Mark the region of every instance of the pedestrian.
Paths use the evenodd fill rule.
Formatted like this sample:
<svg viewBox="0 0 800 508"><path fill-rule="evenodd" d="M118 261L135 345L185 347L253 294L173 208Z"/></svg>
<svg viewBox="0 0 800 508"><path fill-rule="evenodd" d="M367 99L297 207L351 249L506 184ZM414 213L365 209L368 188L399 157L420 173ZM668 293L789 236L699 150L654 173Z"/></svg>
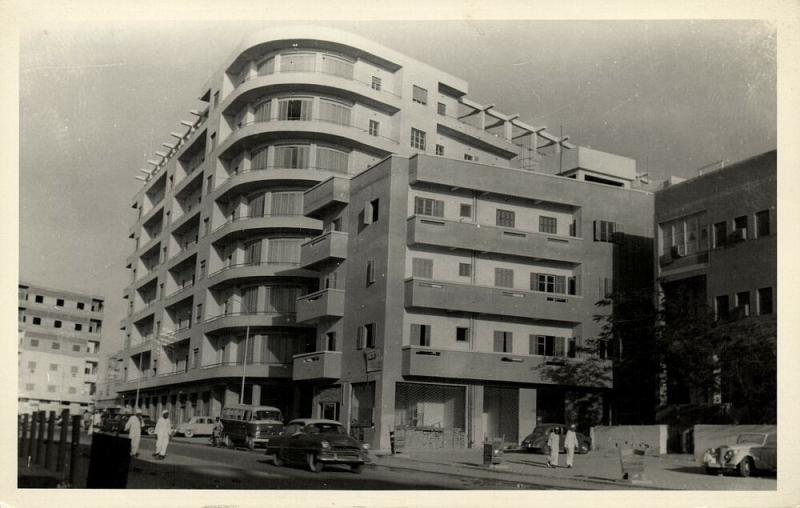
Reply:
<svg viewBox="0 0 800 508"><path fill-rule="evenodd" d="M551 427L548 437L547 445L549 449L549 455L547 461L548 467L554 468L558 467L559 455L559 429L556 427Z"/></svg>
<svg viewBox="0 0 800 508"><path fill-rule="evenodd" d="M138 457L138 452L141 435L141 418L140 416L142 413L141 409L136 409L135 414L128 419L125 425L124 430L129 432L130 442L131 440L131 448L130 455L133 457Z"/></svg>
<svg viewBox="0 0 800 508"><path fill-rule="evenodd" d="M575 424L571 424L566 434L564 442L564 446L566 450L566 458L567 468L573 468L573 460L575 451L578 446L578 441L575 430L576 427Z"/></svg>
<svg viewBox="0 0 800 508"><path fill-rule="evenodd" d="M219 417L216 417L212 438L212 442L213 446L220 446L222 437L223 429L223 425Z"/></svg>
<svg viewBox="0 0 800 508"><path fill-rule="evenodd" d="M89 424L88 434L90 435L96 431L100 431L102 426L102 416L100 411L95 411L90 425Z"/></svg>
<svg viewBox="0 0 800 508"><path fill-rule="evenodd" d="M171 424L169 417L169 412L165 410L156 425L155 431L157 439L156 444L156 449L154 456L160 460L163 460L166 456L166 452L169 441Z"/></svg>

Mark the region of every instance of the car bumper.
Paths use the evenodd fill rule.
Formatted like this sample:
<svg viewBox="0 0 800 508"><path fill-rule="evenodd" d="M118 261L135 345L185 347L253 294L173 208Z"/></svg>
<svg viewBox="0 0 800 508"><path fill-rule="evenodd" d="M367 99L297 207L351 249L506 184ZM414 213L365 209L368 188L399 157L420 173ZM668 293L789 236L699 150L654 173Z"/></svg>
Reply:
<svg viewBox="0 0 800 508"><path fill-rule="evenodd" d="M321 462L328 463L353 464L363 464L367 462L366 458L363 454L351 452L322 452L317 455L317 459Z"/></svg>
<svg viewBox="0 0 800 508"><path fill-rule="evenodd" d="M739 464L729 463L721 463L712 455L706 454L704 457L703 462L706 468L710 470L731 471L736 470Z"/></svg>

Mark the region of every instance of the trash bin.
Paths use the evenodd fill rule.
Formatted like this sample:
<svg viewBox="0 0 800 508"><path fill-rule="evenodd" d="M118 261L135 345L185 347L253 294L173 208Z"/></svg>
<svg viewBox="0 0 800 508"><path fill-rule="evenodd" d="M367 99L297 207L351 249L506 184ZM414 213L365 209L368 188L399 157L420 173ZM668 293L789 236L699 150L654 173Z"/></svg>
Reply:
<svg viewBox="0 0 800 508"><path fill-rule="evenodd" d="M110 489L127 487L127 479L130 461L130 438L122 437L103 433L95 433L92 438L92 442L86 488L105 488Z"/></svg>
<svg viewBox="0 0 800 508"><path fill-rule="evenodd" d="M483 454L483 464L486 466L496 465L502 463L503 457L503 450L502 446L503 444L502 440L494 439L484 443Z"/></svg>
<svg viewBox="0 0 800 508"><path fill-rule="evenodd" d="M649 482L645 474L645 463L644 465L645 449L620 448L620 460L622 480L632 483L644 483Z"/></svg>

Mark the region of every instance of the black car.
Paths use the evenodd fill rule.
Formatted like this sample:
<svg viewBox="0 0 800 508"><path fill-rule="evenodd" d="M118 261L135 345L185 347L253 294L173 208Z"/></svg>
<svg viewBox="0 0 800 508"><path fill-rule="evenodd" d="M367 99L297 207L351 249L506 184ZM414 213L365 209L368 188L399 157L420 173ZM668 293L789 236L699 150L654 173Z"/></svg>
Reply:
<svg viewBox="0 0 800 508"><path fill-rule="evenodd" d="M532 433L525 437L521 444L521 449L529 451L538 451L541 453L548 454L550 450L547 444L550 429L555 428L559 434L560 452L566 451L564 444L566 434L568 427L563 424L550 424L540 424L535 427ZM576 436L578 441L578 445L575 451L580 454L588 453L591 447L591 440L586 436L580 432L576 432Z"/></svg>
<svg viewBox="0 0 800 508"><path fill-rule="evenodd" d="M368 445L361 443L348 435L343 425L338 421L319 419L297 419L289 422L279 436L269 438L266 444L266 455L273 455L273 461L276 466L281 466L285 463L306 464L312 472L320 472L325 464L344 464L349 465L352 472L358 473L363 465L368 459L367 455Z"/></svg>
<svg viewBox="0 0 800 508"><path fill-rule="evenodd" d="M125 426L131 415L115 414L103 418L101 427L101 431L115 434L118 433L127 433ZM155 427L156 423L153 419L146 415L138 415L142 422L142 432L151 435L155 435Z"/></svg>

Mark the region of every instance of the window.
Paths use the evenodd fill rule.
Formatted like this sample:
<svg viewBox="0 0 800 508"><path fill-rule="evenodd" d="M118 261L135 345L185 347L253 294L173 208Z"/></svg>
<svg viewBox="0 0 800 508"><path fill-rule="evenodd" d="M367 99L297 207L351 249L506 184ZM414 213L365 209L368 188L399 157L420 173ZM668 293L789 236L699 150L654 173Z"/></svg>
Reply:
<svg viewBox="0 0 800 508"><path fill-rule="evenodd" d="M621 228L613 222L600 220L601 221L594 221L594 240L597 241L613 243L614 242L619 241L621 234Z"/></svg>
<svg viewBox="0 0 800 508"><path fill-rule="evenodd" d="M371 81L371 88L375 90L380 91L382 88L382 82L381 78L374 76L372 76Z"/></svg>
<svg viewBox="0 0 800 508"><path fill-rule="evenodd" d="M85 308L85 304L82 302L77 302L77 309L83 310Z"/></svg>
<svg viewBox="0 0 800 508"><path fill-rule="evenodd" d="M543 356L554 356L556 349L556 337L552 336L536 335L530 335L529 340L529 354Z"/></svg>
<svg viewBox="0 0 800 508"><path fill-rule="evenodd" d="M369 286L375 282L375 271L374 260L368 260L366 268L366 286Z"/></svg>
<svg viewBox="0 0 800 508"><path fill-rule="evenodd" d="M51 349L56 350L60 350L60 343L56 342L53 342L51 345Z"/></svg>
<svg viewBox="0 0 800 508"><path fill-rule="evenodd" d="M456 341L459 342L468 342L469 340L469 328L465 327L457 327L456 330Z"/></svg>
<svg viewBox="0 0 800 508"><path fill-rule="evenodd" d="M359 327L359 335L357 338L357 349L370 348L375 348L376 325L375 323L371 323L363 326L364 327Z"/></svg>
<svg viewBox="0 0 800 508"><path fill-rule="evenodd" d="M750 291L745 291L736 293L736 307L740 309L744 316L750 316Z"/></svg>
<svg viewBox="0 0 800 508"><path fill-rule="evenodd" d="M315 69L316 54L312 53L285 53L280 55L281 59L280 72L313 72Z"/></svg>
<svg viewBox="0 0 800 508"><path fill-rule="evenodd" d="M289 216L302 215L303 201L303 192L291 191L285 191L281 192L272 192L271 195L270 214L276 216Z"/></svg>
<svg viewBox="0 0 800 508"><path fill-rule="evenodd" d="M577 276L571 276L567 278L568 289L567 293L570 295L577 295L579 291L578 287L579 285Z"/></svg>
<svg viewBox="0 0 800 508"><path fill-rule="evenodd" d="M725 246L727 242L727 224L723 221L714 224L713 228L714 236L714 247L717 248Z"/></svg>
<svg viewBox="0 0 800 508"><path fill-rule="evenodd" d="M379 122L374 120L369 120L369 134L372 136L379 136Z"/></svg>
<svg viewBox="0 0 800 508"><path fill-rule="evenodd" d="M772 287L758 289L758 297L759 315L769 314L773 313L773 298Z"/></svg>
<svg viewBox="0 0 800 508"><path fill-rule="evenodd" d="M464 160L468 161L472 161L473 160L473 156L469 154L464 154Z"/></svg>
<svg viewBox="0 0 800 508"><path fill-rule="evenodd" d="M729 299L728 295L723 295L715 297L715 314L717 319L724 319L728 318L729 314Z"/></svg>
<svg viewBox="0 0 800 508"><path fill-rule="evenodd" d="M439 102L438 101L437 108L437 113L440 115L446 115L446 104Z"/></svg>
<svg viewBox="0 0 800 508"><path fill-rule="evenodd" d="M504 287L513 288L513 270L504 268L495 268L495 286L500 287Z"/></svg>
<svg viewBox="0 0 800 508"><path fill-rule="evenodd" d="M370 210L370 223L376 223L379 219L379 199L375 199L371 201L369 206Z"/></svg>
<svg viewBox="0 0 800 508"><path fill-rule="evenodd" d="M497 226L514 228L515 224L515 212L510 210L496 209L496 224Z"/></svg>
<svg viewBox="0 0 800 508"><path fill-rule="evenodd" d="M431 198L415 197L415 214L437 217L443 217L444 215L443 211L444 205L444 201L432 199Z"/></svg>
<svg viewBox="0 0 800 508"><path fill-rule="evenodd" d="M350 125L351 115L351 106L335 101L322 99L319 104L319 117L321 121L326 121L340 125Z"/></svg>
<svg viewBox="0 0 800 508"><path fill-rule="evenodd" d="M32 321L33 325L41 325L41 318L39 317L33 317Z"/></svg>
<svg viewBox="0 0 800 508"><path fill-rule="evenodd" d="M770 221L769 210L764 210L756 213L756 237L769 236L770 234Z"/></svg>
<svg viewBox="0 0 800 508"><path fill-rule="evenodd" d="M261 251L262 241L263 240L259 239L245 244L244 251L244 264L249 265L259 265L261 262Z"/></svg>
<svg viewBox="0 0 800 508"><path fill-rule="evenodd" d="M445 148L443 145L437 144L435 146L435 154L438 156L444 156L445 152Z"/></svg>
<svg viewBox="0 0 800 508"><path fill-rule="evenodd" d="M75 331L81 331L82 329L82 324L78 323L75 323L74 328Z"/></svg>
<svg viewBox="0 0 800 508"><path fill-rule="evenodd" d="M541 216L539 218L539 232L545 233L556 234L557 232L557 219L553 217Z"/></svg>
<svg viewBox="0 0 800 508"><path fill-rule="evenodd" d="M62 326L62 321L58 320L54 320L54 327L57 328L61 328Z"/></svg>
<svg viewBox="0 0 800 508"><path fill-rule="evenodd" d="M412 94L412 98L413 102L425 105L427 104L427 94L428 94L427 90L416 85L413 85Z"/></svg>
<svg viewBox="0 0 800 508"><path fill-rule="evenodd" d="M463 218L471 218L472 216L472 205L470 204L460 204L460 207L459 216Z"/></svg>
<svg viewBox="0 0 800 508"><path fill-rule="evenodd" d="M64 305L64 300L62 299L57 299L56 302L56 306L63 307Z"/></svg>
<svg viewBox="0 0 800 508"><path fill-rule="evenodd" d="M412 322L411 327L410 338L411 344L424 347L430 347L430 339L431 329L430 325L414 324Z"/></svg>
<svg viewBox="0 0 800 508"><path fill-rule="evenodd" d="M263 101L258 103L254 107L254 112L255 122L267 122L271 120L271 111L272 99L267 99Z"/></svg>
<svg viewBox="0 0 800 508"><path fill-rule="evenodd" d="M512 342L512 332L500 331L494 331L494 338L493 351L503 353L510 353L513 351Z"/></svg>
<svg viewBox="0 0 800 508"><path fill-rule="evenodd" d="M259 76L268 75L274 73L274 67L275 61L274 57L270 57L260 61L257 65L257 72Z"/></svg>
<svg viewBox="0 0 800 508"><path fill-rule="evenodd" d="M411 128L411 147L424 151L426 148L426 132L413 128Z"/></svg>
<svg viewBox="0 0 800 508"><path fill-rule="evenodd" d="M52 362L49 366L49 369L51 372L59 370L58 369L58 364L52 364Z"/></svg>
<svg viewBox="0 0 800 508"><path fill-rule="evenodd" d="M275 147L274 167L278 168L299 169L307 169L309 157L309 145L283 145ZM267 167L265 155L262 167Z"/></svg>
<svg viewBox="0 0 800 508"><path fill-rule="evenodd" d="M734 219L734 228L733 237L734 241L739 241L747 239L747 216L739 216Z"/></svg>
<svg viewBox="0 0 800 508"><path fill-rule="evenodd" d="M416 277L432 279L433 277L433 259L416 258L412 258L412 276Z"/></svg>
<svg viewBox="0 0 800 508"><path fill-rule="evenodd" d="M35 295L35 302L38 303L43 303L43 296L41 295Z"/></svg>
<svg viewBox="0 0 800 508"><path fill-rule="evenodd" d="M566 280L565 276L546 274L531 273L531 290L541 292L561 294L565 294L566 290L565 286Z"/></svg>
<svg viewBox="0 0 800 508"><path fill-rule="evenodd" d="M300 121L304 121L311 120L312 99L308 98L302 99L279 99L279 120Z"/></svg>
<svg viewBox="0 0 800 508"><path fill-rule="evenodd" d="M459 263L459 276L468 277L472 276L471 275L472 269L471 271L472 265L469 263Z"/></svg>
<svg viewBox="0 0 800 508"><path fill-rule="evenodd" d="M322 56L322 71L325 73L331 74L349 79L353 79L353 63L340 57L326 54Z"/></svg>
<svg viewBox="0 0 800 508"><path fill-rule="evenodd" d="M31 339L30 342L30 346L33 347L38 347L39 345L39 340L37 339Z"/></svg>
<svg viewBox="0 0 800 508"><path fill-rule="evenodd" d="M75 352L80 352L81 350L81 349L80 345L76 345L78 344L72 346L72 351Z"/></svg>

